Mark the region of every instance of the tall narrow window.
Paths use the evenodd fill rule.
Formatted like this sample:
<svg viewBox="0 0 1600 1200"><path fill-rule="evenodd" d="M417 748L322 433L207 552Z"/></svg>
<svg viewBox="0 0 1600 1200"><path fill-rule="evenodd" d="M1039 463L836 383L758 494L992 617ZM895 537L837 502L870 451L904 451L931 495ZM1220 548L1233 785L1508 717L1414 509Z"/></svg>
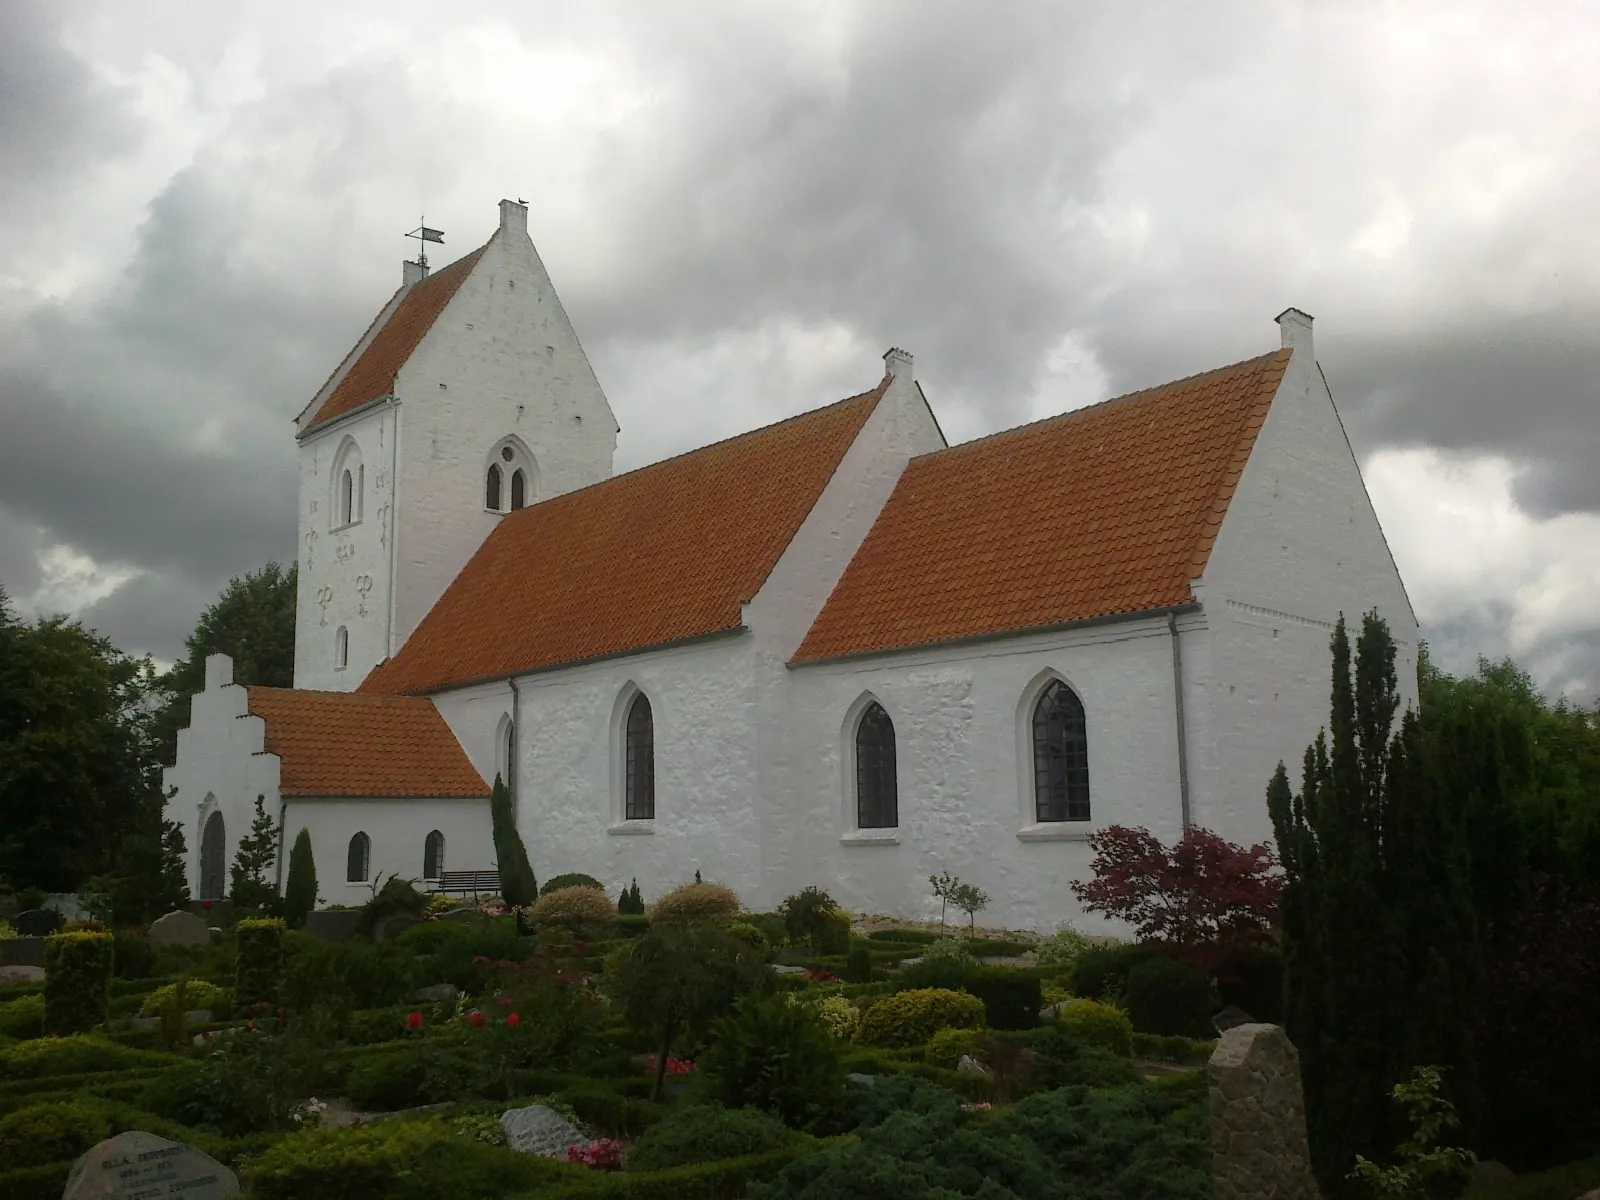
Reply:
<svg viewBox="0 0 1600 1200"><path fill-rule="evenodd" d="M423 865L423 880L428 881L437 881L441 876L443 870L445 845L442 833L436 830L429 833L425 838Z"/></svg>
<svg viewBox="0 0 1600 1200"><path fill-rule="evenodd" d="M347 627L341 626L337 629L335 636L335 669L343 669L347 667L349 654L349 636Z"/></svg>
<svg viewBox="0 0 1600 1200"><path fill-rule="evenodd" d="M502 480L500 468L497 464L491 464L487 469L486 482L485 507L499 512L501 505Z"/></svg>
<svg viewBox="0 0 1600 1200"><path fill-rule="evenodd" d="M358 832L350 839L347 860L347 882L365 882L369 880L370 857L370 838L363 832Z"/></svg>
<svg viewBox="0 0 1600 1200"><path fill-rule="evenodd" d="M860 829L893 828L898 825L895 736L892 721L881 705L874 701L865 709L857 726L855 740L857 823Z"/></svg>
<svg viewBox="0 0 1600 1200"><path fill-rule="evenodd" d="M349 524L354 520L355 504L355 488L354 477L351 470L347 469L342 472L340 483L339 518L341 524Z"/></svg>
<svg viewBox="0 0 1600 1200"><path fill-rule="evenodd" d="M514 511L525 507L526 476L524 472L519 469L512 473L510 489L510 508Z"/></svg>
<svg viewBox="0 0 1600 1200"><path fill-rule="evenodd" d="M625 751L625 819L633 820L653 819L655 815L654 800L653 714L648 699L641 693L633 701L629 709L626 722Z"/></svg>
<svg viewBox="0 0 1600 1200"><path fill-rule="evenodd" d="M1090 798L1085 711L1077 695L1058 679L1046 688L1035 706L1032 723L1036 810L1037 822L1090 821Z"/></svg>
<svg viewBox="0 0 1600 1200"><path fill-rule="evenodd" d="M224 820L220 812L213 811L206 820L202 833L200 864L200 900L217 900L223 898L225 885L226 843Z"/></svg>

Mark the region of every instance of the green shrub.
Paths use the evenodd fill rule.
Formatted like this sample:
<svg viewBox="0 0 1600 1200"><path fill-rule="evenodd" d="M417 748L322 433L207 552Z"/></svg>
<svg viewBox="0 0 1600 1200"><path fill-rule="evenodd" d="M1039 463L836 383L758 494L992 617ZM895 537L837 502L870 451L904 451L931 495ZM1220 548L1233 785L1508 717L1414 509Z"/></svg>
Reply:
<svg viewBox="0 0 1600 1200"><path fill-rule="evenodd" d="M618 915L608 895L602 889L577 884L546 890L531 909L531 922L542 930L562 929L573 932L599 934L616 919Z"/></svg>
<svg viewBox="0 0 1600 1200"><path fill-rule="evenodd" d="M1132 1036L1133 1052L1137 1058L1163 1060L1185 1065L1204 1064L1216 1046L1214 1042L1202 1041L1181 1036L1165 1036L1135 1032Z"/></svg>
<svg viewBox="0 0 1600 1200"><path fill-rule="evenodd" d="M67 1037L46 1036L16 1043L0 1050L0 1079L11 1080L37 1079L143 1067L159 1067L171 1064L174 1060L170 1055L122 1046L100 1035L76 1035Z"/></svg>
<svg viewBox="0 0 1600 1200"><path fill-rule="evenodd" d="M775 949L782 947L785 943L787 935L782 917L776 913L747 913L738 918L742 922L752 925L761 931L769 945Z"/></svg>
<svg viewBox="0 0 1600 1200"><path fill-rule="evenodd" d="M1218 969L1219 1001L1222 1006L1236 1006L1259 1022L1281 1024L1284 1014L1284 960L1281 952L1274 947L1228 956Z"/></svg>
<svg viewBox="0 0 1600 1200"><path fill-rule="evenodd" d="M709 1047L702 1053L698 1065L701 1085L707 1097L730 1108L754 1108L773 1115L794 1128L813 1128L835 1115L843 1099L844 1075L837 1041L815 1009L786 997L761 998L747 997L740 1001L731 1016L719 1019L711 1027Z"/></svg>
<svg viewBox="0 0 1600 1200"><path fill-rule="evenodd" d="M540 896L568 887L584 887L604 891L604 885L592 876L580 873L565 873L552 877L543 884L539 892Z"/></svg>
<svg viewBox="0 0 1600 1200"><path fill-rule="evenodd" d="M865 1013L856 1038L865 1045L889 1048L922 1046L939 1030L949 1028L982 1028L984 1021L983 1001L969 994L943 989L915 989L897 993L880 1001Z"/></svg>
<svg viewBox="0 0 1600 1200"><path fill-rule="evenodd" d="M641 937L649 931L650 924L648 916L642 912L631 912L619 916L617 923L617 933L619 937L630 938L636 938Z"/></svg>
<svg viewBox="0 0 1600 1200"><path fill-rule="evenodd" d="M96 1107L79 1101L38 1104L16 1110L0 1118L0 1162L15 1168L32 1167L72 1160L109 1135L110 1123L103 1111Z"/></svg>
<svg viewBox="0 0 1600 1200"><path fill-rule="evenodd" d="M764 958L769 957L772 947L766 936L758 926L747 921L737 921L729 925L727 932L730 936L747 944Z"/></svg>
<svg viewBox="0 0 1600 1200"><path fill-rule="evenodd" d="M106 933L75 932L52 935L45 943L45 1030L57 1036L83 1032L108 1021L109 987L113 967L114 937Z"/></svg>
<svg viewBox="0 0 1600 1200"><path fill-rule="evenodd" d="M394 1111L415 1106L458 1099L473 1092L483 1074L478 1063L461 1052L430 1039L395 1047L391 1050L362 1058L351 1069L345 1080L345 1093L357 1108L372 1111Z"/></svg>
<svg viewBox="0 0 1600 1200"><path fill-rule="evenodd" d="M980 967L975 969L963 985L966 991L982 999L985 1010L985 1021L989 1028L1001 1030L1026 1030L1038 1026L1041 1003L1041 986L1038 976L1026 970L1001 967Z"/></svg>
<svg viewBox="0 0 1600 1200"><path fill-rule="evenodd" d="M1203 1039L1209 1031L1209 1019L1213 1010L1210 979L1204 973L1175 960L1163 957L1151 957L1137 964L1128 972L1126 994L1129 1017L1136 1031L1167 1036L1174 1035Z"/></svg>
<svg viewBox="0 0 1600 1200"><path fill-rule="evenodd" d="M758 1194L750 1190L771 1179L796 1159L822 1144L809 1137L797 1137L793 1145L756 1155L677 1167L655 1172L628 1171L612 1173L585 1170L580 1178L547 1185L531 1193L527 1200L716 1200Z"/></svg>
<svg viewBox="0 0 1600 1200"><path fill-rule="evenodd" d="M276 1004L283 975L283 940L285 925L281 919L247 919L239 922L235 929L237 949L234 995L236 1004L242 1011L259 1004L271 1005Z"/></svg>
<svg viewBox="0 0 1600 1200"><path fill-rule="evenodd" d="M795 1143L796 1135L777 1118L764 1112L747 1109L728 1109L715 1105L688 1105L676 1109L647 1131L629 1153L629 1170L637 1172L657 1171L673 1167L765 1153Z"/></svg>
<svg viewBox="0 0 1600 1200"><path fill-rule="evenodd" d="M1034 942L1002 938L968 940L968 952L975 957L1018 957L1034 949Z"/></svg>
<svg viewBox="0 0 1600 1200"><path fill-rule="evenodd" d="M629 887L624 888L619 897L617 907L619 914L623 916L643 916L645 912L645 905L636 878L632 878Z"/></svg>
<svg viewBox="0 0 1600 1200"><path fill-rule="evenodd" d="M185 1011L206 1010L218 1015L224 1013L231 1005L231 998L225 990L204 980L188 980L183 982ZM142 1016L159 1016L177 996L180 987L180 983L171 983L158 988L145 996L139 1010Z"/></svg>
<svg viewBox="0 0 1600 1200"><path fill-rule="evenodd" d="M861 1022L861 1011L856 1004L844 996L834 994L822 996L805 1001L815 1010L819 1018L834 1037L842 1042L847 1042L853 1037ZM801 999L796 993L788 993L789 998L796 1000Z"/></svg>
<svg viewBox="0 0 1600 1200"><path fill-rule="evenodd" d="M1074 1000L1065 1005L1057 1019L1062 1027L1079 1040L1125 1058L1132 1057L1132 1026L1127 1014L1110 1005L1090 1000Z"/></svg>
<svg viewBox="0 0 1600 1200"><path fill-rule="evenodd" d="M972 956L964 939L945 937L928 944L917 961L904 967L897 980L903 988L941 988L951 990L962 990L979 967Z"/></svg>
<svg viewBox="0 0 1600 1200"><path fill-rule="evenodd" d="M938 1032L930 1039L924 1054L925 1061L932 1065L949 1069L955 1068L962 1057L973 1054L974 1040L978 1035L978 1031L973 1029L946 1029Z"/></svg>
<svg viewBox="0 0 1600 1200"><path fill-rule="evenodd" d="M1056 933L1039 944L1035 950L1037 966L1048 970L1054 976L1071 976L1080 957L1096 945L1091 939L1070 926L1063 926Z"/></svg>
<svg viewBox="0 0 1600 1200"><path fill-rule="evenodd" d="M311 1130L283 1138L249 1161L242 1174L249 1195L260 1200L305 1200L309 1197L337 1197L341 1200L436 1200L440 1197L494 1197L522 1190L553 1180L582 1177L582 1170L533 1155L524 1155L459 1134L449 1121L397 1119L356 1129Z"/></svg>
<svg viewBox="0 0 1600 1200"><path fill-rule="evenodd" d="M778 915L783 920L787 942L793 946L810 945L815 948L826 914L838 911L838 905L827 892L814 886L809 886L786 898L779 907Z"/></svg>
<svg viewBox="0 0 1600 1200"><path fill-rule="evenodd" d="M649 917L653 925L705 923L724 924L731 922L738 913L740 907L738 897L731 889L713 883L697 882L678 887L657 900L650 910Z"/></svg>
<svg viewBox="0 0 1600 1200"><path fill-rule="evenodd" d="M818 915L811 937L811 946L818 954L831 956L848 954L850 948L852 923L848 913L833 908Z"/></svg>
<svg viewBox="0 0 1600 1200"><path fill-rule="evenodd" d="M1093 946L1079 954L1071 974L1071 987L1076 995L1090 999L1104 999L1119 998L1124 992L1128 973L1137 963L1155 955L1156 951L1145 945L1137 943Z"/></svg>
<svg viewBox="0 0 1600 1200"><path fill-rule="evenodd" d="M314 856L309 829L302 827L296 837L291 851L283 897L283 913L288 928L300 929L316 904L318 885L316 877Z"/></svg>
<svg viewBox="0 0 1600 1200"><path fill-rule="evenodd" d="M18 1039L38 1038L43 1033L45 1010L45 999L41 993L29 994L0 1005L0 1036Z"/></svg>
<svg viewBox="0 0 1600 1200"><path fill-rule="evenodd" d="M871 982L873 970L871 952L866 943L857 941L850 946L842 978L848 982L859 983Z"/></svg>
<svg viewBox="0 0 1600 1200"><path fill-rule="evenodd" d="M907 944L929 944L943 939L939 933L924 930L890 929L873 931L867 935L871 940Z"/></svg>
<svg viewBox="0 0 1600 1200"><path fill-rule="evenodd" d="M124 929L113 932L114 946L113 960L115 977L127 980L144 979L153 973L155 964L155 953L146 934L135 930Z"/></svg>
<svg viewBox="0 0 1600 1200"><path fill-rule="evenodd" d="M391 875L362 908L356 932L371 938L380 923L392 916L407 915L421 919L429 904L429 896L419 891L411 881Z"/></svg>
<svg viewBox="0 0 1600 1200"><path fill-rule="evenodd" d="M599 1134L616 1137L635 1137L662 1120L667 1110L663 1106L635 1096L625 1095L603 1083L591 1082L564 1088L554 1098L569 1107L582 1123Z"/></svg>

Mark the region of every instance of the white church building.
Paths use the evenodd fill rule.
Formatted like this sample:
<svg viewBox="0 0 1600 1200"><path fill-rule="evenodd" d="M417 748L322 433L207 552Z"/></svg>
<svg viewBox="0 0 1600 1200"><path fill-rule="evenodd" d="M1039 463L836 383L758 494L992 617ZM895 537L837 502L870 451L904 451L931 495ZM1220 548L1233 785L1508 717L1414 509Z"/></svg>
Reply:
<svg viewBox="0 0 1600 1200"><path fill-rule="evenodd" d="M286 848L309 829L322 904L361 904L381 874L433 884L443 872L494 870L488 795L497 774L511 784L518 826L538 878L581 870L617 891L635 877L648 900L702 872L760 908L815 883L852 911L921 919L938 910L926 879L947 870L988 892L987 924L1044 931L1069 920L1090 929L1067 885L1089 874L1091 833L1112 824L1143 825L1170 842L1195 825L1242 844L1272 839L1263 792L1280 759L1292 770L1328 716L1331 628L1376 608L1396 635L1403 702L1414 703L1417 624L1314 352L1311 317L1292 308L1279 315L1281 349L958 446L948 446L906 352L893 348L862 394L629 473L612 474L617 421L528 235L526 207L502 200L499 228L483 247L435 273L407 262L403 284L300 415L299 585L294 689L237 686L228 659L213 655L166 781L190 848L190 889L215 898L261 795Z"/></svg>

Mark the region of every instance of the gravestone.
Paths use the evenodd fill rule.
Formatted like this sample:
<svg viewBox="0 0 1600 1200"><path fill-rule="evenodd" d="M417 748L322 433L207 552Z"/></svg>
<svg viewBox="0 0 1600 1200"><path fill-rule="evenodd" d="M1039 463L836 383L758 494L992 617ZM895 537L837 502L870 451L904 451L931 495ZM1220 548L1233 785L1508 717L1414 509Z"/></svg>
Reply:
<svg viewBox="0 0 1600 1200"><path fill-rule="evenodd" d="M1250 1015L1236 1006L1230 1005L1225 1007L1212 1018L1212 1024L1219 1035L1224 1034L1229 1030L1241 1025L1256 1023Z"/></svg>
<svg viewBox="0 0 1600 1200"><path fill-rule="evenodd" d="M1280 1027L1266 1024L1242 1024L1223 1033L1208 1063L1211 1134L1215 1200L1320 1200L1311 1168L1298 1054Z"/></svg>
<svg viewBox="0 0 1600 1200"><path fill-rule="evenodd" d="M236 1174L211 1157L191 1147L142 1131L128 1131L95 1145L74 1163L62 1200L133 1200L137 1197L183 1196L186 1200L216 1200L241 1194Z"/></svg>
<svg viewBox="0 0 1600 1200"><path fill-rule="evenodd" d="M564 1158L568 1147L588 1145L588 1138L560 1114L545 1106L535 1105L507 1111L501 1115L500 1122L508 1148L520 1152L554 1158Z"/></svg>
<svg viewBox="0 0 1600 1200"><path fill-rule="evenodd" d="M45 981L46 973L42 967L30 965L0 965L0 987L4 987L41 982Z"/></svg>
<svg viewBox="0 0 1600 1200"><path fill-rule="evenodd" d="M459 997L460 993L454 984L448 983L423 986L414 993L414 999L420 1003L445 1003L454 1004Z"/></svg>
<svg viewBox="0 0 1600 1200"><path fill-rule="evenodd" d="M161 948L183 946L199 946L209 944L211 936L207 920L189 911L177 910L164 915L151 924L148 931L148 939L152 947Z"/></svg>
<svg viewBox="0 0 1600 1200"><path fill-rule="evenodd" d="M30 909L19 913L13 923L18 932L25 937L46 937L58 931L63 923L61 916L54 911L43 909Z"/></svg>

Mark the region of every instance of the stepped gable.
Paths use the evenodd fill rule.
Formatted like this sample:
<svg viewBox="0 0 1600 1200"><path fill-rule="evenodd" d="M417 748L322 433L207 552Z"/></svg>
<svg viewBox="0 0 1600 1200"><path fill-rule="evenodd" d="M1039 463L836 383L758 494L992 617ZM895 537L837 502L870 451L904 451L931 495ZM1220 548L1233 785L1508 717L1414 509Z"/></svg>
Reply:
<svg viewBox="0 0 1600 1200"><path fill-rule="evenodd" d="M797 664L1059 626L1086 620L1157 610L1194 601L1190 583L1202 574L1231 498L1291 357L1283 350L913 459L792 660Z"/></svg>
<svg viewBox="0 0 1600 1200"><path fill-rule="evenodd" d="M396 656L375 668L360 687L367 693L420 693L650 649L743 627L742 605L755 597L891 382L888 376L873 391L506 514Z"/></svg>

